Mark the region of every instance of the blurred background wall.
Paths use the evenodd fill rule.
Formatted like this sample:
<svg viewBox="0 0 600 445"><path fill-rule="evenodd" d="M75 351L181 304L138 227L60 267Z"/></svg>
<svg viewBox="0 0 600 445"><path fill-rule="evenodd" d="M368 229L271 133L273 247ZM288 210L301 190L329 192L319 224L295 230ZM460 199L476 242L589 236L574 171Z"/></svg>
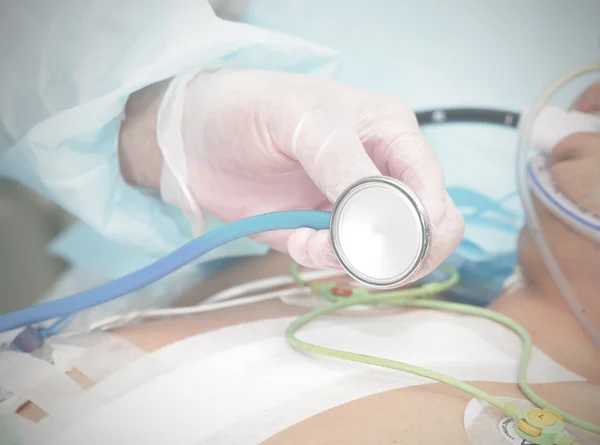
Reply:
<svg viewBox="0 0 600 445"><path fill-rule="evenodd" d="M70 224L71 219L56 206L34 194L20 185L0 178L0 313L30 305L42 296L43 292L55 281L66 267L64 262L47 254L46 245L59 233Z"/></svg>

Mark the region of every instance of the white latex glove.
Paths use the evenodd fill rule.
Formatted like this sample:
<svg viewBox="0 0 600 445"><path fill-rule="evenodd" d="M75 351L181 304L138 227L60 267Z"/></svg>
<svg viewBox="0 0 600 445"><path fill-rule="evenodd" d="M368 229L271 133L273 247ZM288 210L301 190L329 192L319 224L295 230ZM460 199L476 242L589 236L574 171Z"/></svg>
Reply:
<svg viewBox="0 0 600 445"><path fill-rule="evenodd" d="M416 193L428 211L432 226L432 246L426 262L415 279L432 271L457 247L464 233L463 218L446 192L444 176L440 163L420 132L414 113L407 107L387 97L358 90L323 78L254 70L223 70L176 78L170 86L159 112L158 140L165 161L160 190L164 199L191 212L197 228L201 231L201 212L206 211L227 222L262 213L294 209L330 210L334 201L347 186L364 177L382 174L400 179ZM258 235L253 238L289 255L296 261L306 267L339 268L327 230L300 229Z"/></svg>

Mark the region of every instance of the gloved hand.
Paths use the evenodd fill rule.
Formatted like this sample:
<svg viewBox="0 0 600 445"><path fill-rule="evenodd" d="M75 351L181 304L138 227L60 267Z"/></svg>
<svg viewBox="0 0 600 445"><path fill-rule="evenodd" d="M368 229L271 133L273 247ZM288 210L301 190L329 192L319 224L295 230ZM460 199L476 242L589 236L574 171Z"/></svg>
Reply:
<svg viewBox="0 0 600 445"><path fill-rule="evenodd" d="M425 264L415 279L432 271L457 247L463 235L464 225L462 217L446 192L444 176L440 163L420 132L415 116L409 108L385 96L369 93L317 77L251 70L222 70L174 79L166 94L158 118L158 141L165 161L160 191L165 200L193 212L207 211L226 222L261 213L294 209L331 210L332 204L344 189L358 179L381 174L400 179L416 193L428 211L432 225L432 247ZM339 268L327 231L299 230L257 235L255 239L283 252L288 252L295 261L308 267ZM202 223L200 218L193 216L197 227Z"/></svg>

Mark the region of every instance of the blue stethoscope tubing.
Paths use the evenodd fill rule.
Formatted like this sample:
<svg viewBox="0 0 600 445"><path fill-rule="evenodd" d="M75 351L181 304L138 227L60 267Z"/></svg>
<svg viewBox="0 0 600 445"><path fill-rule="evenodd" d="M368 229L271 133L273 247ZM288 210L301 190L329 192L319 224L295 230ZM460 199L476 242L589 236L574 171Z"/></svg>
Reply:
<svg viewBox="0 0 600 445"><path fill-rule="evenodd" d="M64 316L108 302L151 284L179 269L212 250L237 239L265 232L303 228L311 228L317 230L330 229L331 212L310 210L294 210L269 213L246 218L229 223L200 236L146 267L130 274L96 287L61 299L43 303L0 315L0 333Z"/></svg>

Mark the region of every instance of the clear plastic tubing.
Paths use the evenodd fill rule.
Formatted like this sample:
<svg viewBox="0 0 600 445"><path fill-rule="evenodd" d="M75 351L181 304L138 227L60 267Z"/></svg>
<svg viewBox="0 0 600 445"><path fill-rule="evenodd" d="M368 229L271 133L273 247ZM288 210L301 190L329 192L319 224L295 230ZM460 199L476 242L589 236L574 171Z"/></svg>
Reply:
<svg viewBox="0 0 600 445"><path fill-rule="evenodd" d="M596 346L600 349L600 327L595 324L582 302L575 294L569 282L554 255L543 232L541 224L537 214L529 188L528 167L528 154L531 148L531 141L533 124L542 110L554 94L567 83L580 76L595 71L600 71L600 63L595 63L575 69L556 80L543 91L520 122L519 129L519 139L517 157L517 176L519 192L526 217L527 225L536 247L563 298Z"/></svg>

